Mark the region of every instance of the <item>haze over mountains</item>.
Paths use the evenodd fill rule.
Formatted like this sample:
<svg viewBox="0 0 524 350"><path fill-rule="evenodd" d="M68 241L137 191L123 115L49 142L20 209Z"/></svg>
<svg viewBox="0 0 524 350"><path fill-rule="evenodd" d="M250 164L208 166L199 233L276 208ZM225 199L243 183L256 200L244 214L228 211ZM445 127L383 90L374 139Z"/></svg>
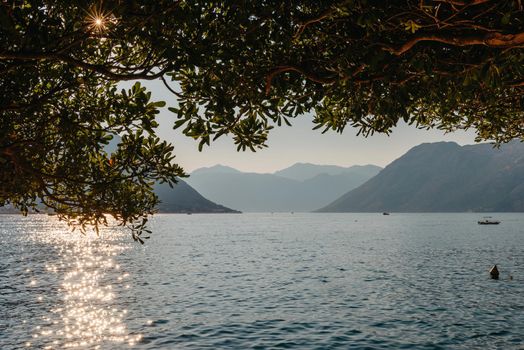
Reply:
<svg viewBox="0 0 524 350"><path fill-rule="evenodd" d="M380 171L380 167L372 165L345 167L308 164L298 163L290 167L272 174L247 173L228 167L220 165L195 170L186 181L204 196L213 201L238 210L253 212L290 211L312 211L329 203L344 193L362 184Z"/></svg>
<svg viewBox="0 0 524 350"><path fill-rule="evenodd" d="M509 211L524 211L524 143L513 141L502 146L498 150L489 144L483 144L460 146L453 142L443 142L419 145L413 148L404 155L387 166L377 175L359 187L350 191L332 203L319 210L321 212L380 212L384 211L411 212L460 212L471 211L486 212Z"/></svg>

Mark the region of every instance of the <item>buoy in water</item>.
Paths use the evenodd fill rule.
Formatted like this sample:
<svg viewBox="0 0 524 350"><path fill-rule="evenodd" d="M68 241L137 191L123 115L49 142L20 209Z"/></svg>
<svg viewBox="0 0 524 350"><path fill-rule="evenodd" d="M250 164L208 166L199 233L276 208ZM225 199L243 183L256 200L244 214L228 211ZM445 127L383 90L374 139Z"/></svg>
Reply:
<svg viewBox="0 0 524 350"><path fill-rule="evenodd" d="M493 279L499 279L499 272L497 266L498 265L495 265L490 269L489 274L490 272L490 277Z"/></svg>

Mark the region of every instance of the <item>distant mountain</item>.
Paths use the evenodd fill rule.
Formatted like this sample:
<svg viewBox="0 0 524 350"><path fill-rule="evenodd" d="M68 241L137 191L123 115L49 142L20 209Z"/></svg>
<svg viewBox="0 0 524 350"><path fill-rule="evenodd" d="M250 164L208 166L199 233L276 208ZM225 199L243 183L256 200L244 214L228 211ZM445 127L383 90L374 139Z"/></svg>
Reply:
<svg viewBox="0 0 524 350"><path fill-rule="evenodd" d="M184 181L180 180L173 188L166 184L157 184L154 189L161 202L158 207L159 212L168 213L233 213L238 211L219 205L205 198Z"/></svg>
<svg viewBox="0 0 524 350"><path fill-rule="evenodd" d="M488 144L482 144L463 146L450 142L423 144L413 148L385 168L376 176L357 188L350 191L338 199L317 211L324 212L379 212L386 211L409 212L453 212L476 211L480 212L515 211L524 211L524 143L513 141L497 149Z"/></svg>
<svg viewBox="0 0 524 350"><path fill-rule="evenodd" d="M308 176L304 175L304 181L284 177L272 174L244 173L234 169L221 166L216 166L211 168L199 169L193 172L187 182L206 197L212 200L243 211L258 212L285 211L310 211L329 203L342 194L360 185L377 173L381 168L373 166L344 168L340 167L338 174L334 175L327 174L320 170L310 171ZM225 167L227 171L223 171Z"/></svg>
<svg viewBox="0 0 524 350"><path fill-rule="evenodd" d="M240 171L230 167L218 164L211 167L205 167L194 170L192 174L205 174L210 173L214 174L219 173L231 174L236 173L241 173Z"/></svg>
<svg viewBox="0 0 524 350"><path fill-rule="evenodd" d="M297 163L289 167L275 172L274 175L296 180L302 181L313 178L321 174L334 175L338 175L348 173L358 174L371 177L377 174L382 168L374 165L362 165L364 166L357 165L349 167L344 167L332 165L319 165L308 163Z"/></svg>

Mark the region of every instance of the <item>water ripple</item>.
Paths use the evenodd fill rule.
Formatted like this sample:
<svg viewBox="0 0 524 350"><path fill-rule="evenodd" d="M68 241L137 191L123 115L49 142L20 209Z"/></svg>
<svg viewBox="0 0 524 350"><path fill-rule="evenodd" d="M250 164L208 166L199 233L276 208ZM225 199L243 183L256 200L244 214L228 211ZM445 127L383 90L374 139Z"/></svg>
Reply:
<svg viewBox="0 0 524 350"><path fill-rule="evenodd" d="M0 216L0 240L3 250L0 266L0 349L50 348L232 349L524 349L524 234L524 219L521 214L497 214L504 223L492 228L478 227L475 214L397 214L385 217L373 214L299 214L291 215L159 215L152 222L154 237L144 246L135 245L125 231L113 228L103 230L102 236L72 234L52 217L35 215L25 219L19 216ZM502 275L499 281L489 280L486 269L493 263L500 264Z"/></svg>

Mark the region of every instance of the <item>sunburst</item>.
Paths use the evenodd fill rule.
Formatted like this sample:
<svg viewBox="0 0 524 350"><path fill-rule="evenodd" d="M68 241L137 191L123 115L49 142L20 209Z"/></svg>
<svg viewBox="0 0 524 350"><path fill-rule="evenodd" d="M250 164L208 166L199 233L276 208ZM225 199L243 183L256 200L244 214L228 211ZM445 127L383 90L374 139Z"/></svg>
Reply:
<svg viewBox="0 0 524 350"><path fill-rule="evenodd" d="M95 6L88 10L86 17L85 22L87 26L87 30L94 33L101 33L106 32L109 28L109 26L115 22L115 18L110 11L104 11L104 10Z"/></svg>

